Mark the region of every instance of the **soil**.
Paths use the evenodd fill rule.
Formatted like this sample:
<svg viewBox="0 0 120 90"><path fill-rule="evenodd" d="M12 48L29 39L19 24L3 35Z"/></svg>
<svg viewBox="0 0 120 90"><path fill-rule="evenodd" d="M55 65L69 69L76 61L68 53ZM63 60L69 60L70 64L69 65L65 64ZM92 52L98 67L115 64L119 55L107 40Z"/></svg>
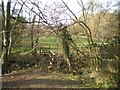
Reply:
<svg viewBox="0 0 120 90"><path fill-rule="evenodd" d="M81 83L82 83L82 82L78 80L78 76L70 75L72 74L67 74L59 73L54 71L54 72L42 71L38 69L31 69L27 71L25 70L12 72L11 74L3 75L2 78L2 87L5 88L79 88Z"/></svg>

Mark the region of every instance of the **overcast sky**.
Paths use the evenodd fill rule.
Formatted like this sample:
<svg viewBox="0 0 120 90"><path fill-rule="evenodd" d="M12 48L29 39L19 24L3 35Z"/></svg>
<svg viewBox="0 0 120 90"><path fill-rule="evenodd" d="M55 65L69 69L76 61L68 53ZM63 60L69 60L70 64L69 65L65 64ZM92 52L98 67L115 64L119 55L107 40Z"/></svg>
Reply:
<svg viewBox="0 0 120 90"><path fill-rule="evenodd" d="M62 0L67 3L67 4L71 9L71 10L76 12L79 11L80 6L78 5L77 1L81 1L79 0ZM112 6L113 5L120 0L94 0L96 2L102 3L105 4L108 2L112 2ZM61 2L61 0L38 0L44 4L48 3L49 4L53 3L54 2ZM87 3L85 2L92 1L93 1L93 0L82 0L85 5ZM9 0L4 0L2 1L7 2ZM13 2L17 0L12 0ZM33 1L37 1L35 0L30 0ZM27 0L22 0L25 1ZM19 1L20 1L21 0L19 0Z"/></svg>
<svg viewBox="0 0 120 90"><path fill-rule="evenodd" d="M80 0L63 0L68 6L76 14L76 16L80 16L80 11L82 11L80 10L81 8L77 2L78 1L80 2ZM111 6L113 9L117 9L117 7L114 8L112 6L115 5L118 2L118 0L94 0L95 2L103 4L103 6L106 6L107 2L111 2ZM43 6L46 5L46 4L49 5L52 4L53 2L61 2L62 3L62 0L39 0L39 2L43 3ZM88 1L93 1L93 0L82 0L85 6L86 6L86 4ZM6 3L8 0L3 0ZM16 0L10 0L12 1L15 2ZM37 0L31 0L31 1L37 1ZM23 0L23 1L27 1L27 0ZM26 15L25 17L29 15ZM17 0L20 1L20 0ZM29 1L29 0L28 1ZM30 5L29 5L30 6ZM41 6L40 6L41 7ZM20 7L19 7L20 8Z"/></svg>

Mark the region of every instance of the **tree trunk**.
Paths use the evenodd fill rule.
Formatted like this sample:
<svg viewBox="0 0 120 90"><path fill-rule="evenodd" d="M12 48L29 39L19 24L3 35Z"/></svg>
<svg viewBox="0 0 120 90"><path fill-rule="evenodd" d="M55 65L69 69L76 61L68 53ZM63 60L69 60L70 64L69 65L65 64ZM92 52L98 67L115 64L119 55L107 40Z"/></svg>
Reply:
<svg viewBox="0 0 120 90"><path fill-rule="evenodd" d="M32 21L33 21L32 27L31 30L31 48L34 49L32 52L33 57L35 54L35 52L34 45L35 47L34 42L34 26L35 16L34 16Z"/></svg>
<svg viewBox="0 0 120 90"><path fill-rule="evenodd" d="M4 30L3 35L3 45L5 49L4 48L5 52L4 57L4 61L7 61L8 60L11 48L10 45L11 41L10 43L10 19L11 19L10 15L11 1L12 0L10 0L7 2L7 6L6 19L5 17L4 6L4 2L2 2L2 7L3 21L3 32Z"/></svg>
<svg viewBox="0 0 120 90"><path fill-rule="evenodd" d="M70 59L70 49L68 40L66 28L62 28L61 30L62 44L64 53L66 58L66 62L68 67L68 71L71 72L72 69Z"/></svg>

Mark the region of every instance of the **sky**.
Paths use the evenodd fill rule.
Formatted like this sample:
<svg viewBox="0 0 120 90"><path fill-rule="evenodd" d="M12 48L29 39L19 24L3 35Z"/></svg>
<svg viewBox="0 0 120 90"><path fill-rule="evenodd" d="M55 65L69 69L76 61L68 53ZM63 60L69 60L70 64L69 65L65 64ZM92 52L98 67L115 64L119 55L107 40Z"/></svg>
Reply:
<svg viewBox="0 0 120 90"><path fill-rule="evenodd" d="M71 10L76 12L79 11L80 6L78 5L77 1L81 1L79 0L62 0L67 3L67 4L70 8ZM113 3L114 5L117 1L118 3L118 0L93 0L96 2L103 3L104 4L108 2L109 1ZM44 4L48 3L49 4L53 3L54 2L61 2L61 0L38 0ZM85 5L86 3L86 2L90 1L94 1L92 0L82 0ZM8 0L2 0L6 3ZM17 0L13 0L11 1L15 1ZM35 1L37 0L32 0ZM24 1L25 1L26 0L24 0Z"/></svg>
<svg viewBox="0 0 120 90"><path fill-rule="evenodd" d="M76 15L76 16L80 16L81 7L80 6L77 2L78 1L80 2L80 0L67 0L63 0L68 6ZM118 0L94 0L95 2L100 3L102 3L105 7L107 3L108 2L112 2L112 3L111 6L112 4L111 8L114 4L115 5L116 2L118 2ZM54 2L61 2L62 4L62 0L40 0L38 1L42 2L43 6L47 4L48 5L53 3ZM92 0L82 0L85 6L87 5L85 4L89 1L94 1ZM8 0L2 0L6 3ZM119 7L115 7L112 9L116 9ZM17 0L12 0L13 2ZM35 0L30 0L33 1L37 1ZM27 0L22 0L25 1ZM19 1L20 1L21 0L19 0ZM27 14L27 16L28 16L28 15ZM25 15L25 17L26 17L26 16Z"/></svg>

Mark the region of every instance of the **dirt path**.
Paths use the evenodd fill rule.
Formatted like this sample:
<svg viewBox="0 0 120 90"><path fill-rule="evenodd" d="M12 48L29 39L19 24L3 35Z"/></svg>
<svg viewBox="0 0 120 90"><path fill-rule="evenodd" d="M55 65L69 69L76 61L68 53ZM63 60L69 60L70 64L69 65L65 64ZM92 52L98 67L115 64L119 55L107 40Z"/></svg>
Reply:
<svg viewBox="0 0 120 90"><path fill-rule="evenodd" d="M83 82L78 81L78 76L74 76L72 75L59 73L53 72L42 72L38 69L39 70L32 70L25 72L15 72L9 75L4 75L2 78L2 86L8 88L73 88L71 87L76 88L81 86L79 85Z"/></svg>

